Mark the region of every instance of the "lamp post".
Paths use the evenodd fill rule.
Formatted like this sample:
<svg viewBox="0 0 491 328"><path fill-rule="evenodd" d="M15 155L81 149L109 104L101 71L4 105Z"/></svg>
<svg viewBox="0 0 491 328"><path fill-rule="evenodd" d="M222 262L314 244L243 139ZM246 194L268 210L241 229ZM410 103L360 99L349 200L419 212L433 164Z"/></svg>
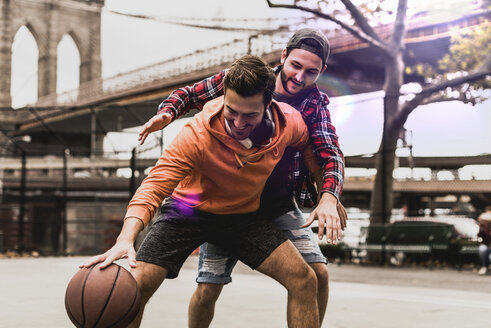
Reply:
<svg viewBox="0 0 491 328"><path fill-rule="evenodd" d="M68 175L67 162L67 158L70 154L70 151L66 148L63 153L63 184L62 193L63 195L61 219L62 223L62 229L63 237L62 241L63 253L65 253L67 249L67 181Z"/></svg>
<svg viewBox="0 0 491 328"><path fill-rule="evenodd" d="M24 228L25 206L25 200L26 178L27 173L26 166L26 152L22 148L21 153L21 161L22 165L21 172L21 183L20 188L19 205L18 228L18 250L21 255L24 250Z"/></svg>

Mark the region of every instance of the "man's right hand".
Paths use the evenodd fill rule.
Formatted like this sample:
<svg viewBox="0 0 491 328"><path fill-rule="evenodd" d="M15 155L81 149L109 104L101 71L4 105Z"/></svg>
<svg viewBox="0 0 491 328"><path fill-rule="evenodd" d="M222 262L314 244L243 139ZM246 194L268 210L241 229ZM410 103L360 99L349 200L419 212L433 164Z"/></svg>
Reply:
<svg viewBox="0 0 491 328"><path fill-rule="evenodd" d="M132 242L123 240L117 242L113 247L103 254L94 256L84 263L78 266L81 268L85 267L88 268L97 263L103 262L100 266L101 270L105 268L115 261L124 258L128 258L128 262L131 268L136 268L136 253Z"/></svg>
<svg viewBox="0 0 491 328"><path fill-rule="evenodd" d="M162 129L170 123L171 123L172 119L171 115L167 113L162 113L164 114L158 114L154 116L146 123L144 125L140 133L139 134L138 141L140 141L140 145L142 145L146 139L149 134L151 133Z"/></svg>

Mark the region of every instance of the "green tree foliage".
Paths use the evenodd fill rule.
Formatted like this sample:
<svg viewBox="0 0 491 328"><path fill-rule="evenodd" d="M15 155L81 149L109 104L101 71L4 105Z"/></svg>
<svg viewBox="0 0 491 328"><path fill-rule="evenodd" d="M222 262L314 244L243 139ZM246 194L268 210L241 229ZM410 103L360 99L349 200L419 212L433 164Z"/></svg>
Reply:
<svg viewBox="0 0 491 328"><path fill-rule="evenodd" d="M449 48L449 52L438 62L438 67L433 67L426 63L421 63L411 67L407 66L405 69L405 74L416 74L425 77L425 85L437 84L458 77L464 77L469 74L480 69L487 57L491 52L491 24L487 20L479 25L463 28L453 28L450 32L451 44ZM430 98L426 99L425 103L439 101L450 100L457 100L467 103L475 104L483 101L489 98L490 80L489 75L488 77L475 81L454 86L434 93Z"/></svg>
<svg viewBox="0 0 491 328"><path fill-rule="evenodd" d="M448 79L456 75L464 75L472 71L479 69L487 57L491 52L491 25L487 20L483 23L473 28L457 30L453 30L451 34L451 44L449 52L439 62L439 68L443 73L441 79ZM471 103L482 102L490 96L489 93L491 78L488 76L487 78L470 83L466 83L454 89L460 93L462 101Z"/></svg>
<svg viewBox="0 0 491 328"><path fill-rule="evenodd" d="M475 70L482 64L486 57L491 51L491 24L487 20L481 24L471 28L455 29L451 30L451 44L449 52L439 61L439 69L444 72L447 77L449 73Z"/></svg>

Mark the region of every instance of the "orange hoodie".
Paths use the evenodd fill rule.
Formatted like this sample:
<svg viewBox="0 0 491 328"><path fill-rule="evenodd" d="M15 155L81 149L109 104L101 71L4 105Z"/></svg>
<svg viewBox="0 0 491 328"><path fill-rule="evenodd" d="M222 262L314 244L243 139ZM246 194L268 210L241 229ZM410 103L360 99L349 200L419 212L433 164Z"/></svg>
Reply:
<svg viewBox="0 0 491 328"><path fill-rule="evenodd" d="M222 96L206 104L201 112L196 115L180 132L164 152L136 192L129 204L126 216L140 217L146 226L165 197L171 196L191 207L214 214L234 214L255 212L259 207L260 196L266 181L288 146L304 151L305 161L311 171L319 170L319 167L309 143L308 130L299 112L289 105L273 101L272 110L276 129L271 143L264 147L247 149L236 140L227 134L224 124Z"/></svg>

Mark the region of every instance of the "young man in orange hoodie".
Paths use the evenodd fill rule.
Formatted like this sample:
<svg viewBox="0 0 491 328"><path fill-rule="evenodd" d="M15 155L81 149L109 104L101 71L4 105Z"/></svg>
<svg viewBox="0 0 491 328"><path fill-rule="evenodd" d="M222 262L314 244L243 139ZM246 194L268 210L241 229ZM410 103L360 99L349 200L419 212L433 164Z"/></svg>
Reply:
<svg viewBox="0 0 491 328"><path fill-rule="evenodd" d="M165 278L175 278L188 255L204 242L210 242L223 248L251 267L275 279L287 288L289 296L287 313L289 327L319 327L319 322L314 271L309 267L293 244L266 219L258 214L261 193L268 178L288 146L304 152L305 162L311 171L320 170L310 146L307 128L299 112L292 107L272 100L275 82L274 73L262 59L252 56L246 56L233 63L224 80L225 95L206 104L201 112L187 124L164 153L138 189L129 204L122 230L115 245L106 253L94 257L81 266L87 267L102 261L101 269L118 259L127 257L142 294L142 307L131 327L138 327L142 318L144 306ZM136 255L133 245L138 234L151 219L165 197L170 197L162 207L162 215L153 225Z"/></svg>
<svg viewBox="0 0 491 328"><path fill-rule="evenodd" d="M320 161L322 169L321 182L317 184L321 197L319 203L306 222L293 199L294 192L300 205L311 207L317 198L309 192L308 172L302 169L302 160L298 153L288 150L267 181L261 200L261 209L272 220L276 227L289 237L315 272L318 288L317 297L319 309L319 319L322 324L327 305L329 292L327 260L323 255L311 230L308 226L316 216L319 220L319 240L325 228L327 242L335 242L343 227L343 220L336 212L336 207L343 209L338 202L342 190L344 174L344 159L338 143L335 129L331 122L328 106L329 102L327 95L321 92L315 83L325 70L330 48L328 40L321 31L309 28L299 29L290 39L281 56L281 65L275 68L276 84L273 98L278 101L286 102L300 112L308 128L314 151ZM231 275L236 259L227 252L212 244L207 243L200 247L200 260L197 280L198 286L191 300L189 308L189 328L208 327L214 315L215 304L224 285L232 282ZM182 116L193 109L201 109L205 103L223 94L223 80L226 75L226 70L191 86L176 90L160 104L158 113L145 124L138 139L143 143L148 134L163 128L174 119Z"/></svg>

